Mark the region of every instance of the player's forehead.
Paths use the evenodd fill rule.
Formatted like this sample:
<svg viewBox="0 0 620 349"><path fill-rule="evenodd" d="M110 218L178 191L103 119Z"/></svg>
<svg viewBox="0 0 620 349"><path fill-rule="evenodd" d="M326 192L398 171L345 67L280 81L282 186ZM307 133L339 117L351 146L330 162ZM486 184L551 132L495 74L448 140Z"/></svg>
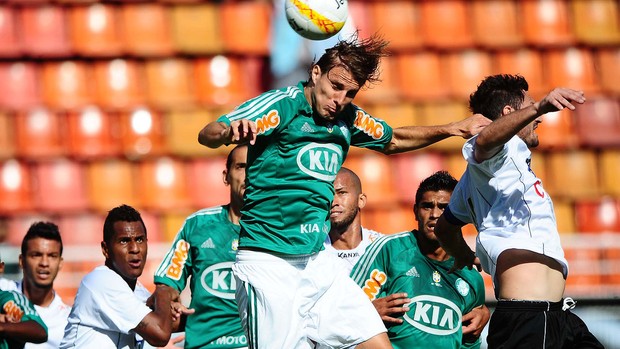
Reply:
<svg viewBox="0 0 620 349"><path fill-rule="evenodd" d="M47 239L43 237L34 237L36 238L29 239L26 244L26 253L35 252L47 252L51 253L56 252L60 253L61 247L61 243L58 241L50 239Z"/></svg>
<svg viewBox="0 0 620 349"><path fill-rule="evenodd" d="M133 238L142 237L146 236L146 232L143 224L139 221L134 221L130 222L126 221L118 221L114 223L114 232L113 239L128 238Z"/></svg>
<svg viewBox="0 0 620 349"><path fill-rule="evenodd" d="M248 150L246 146L242 146L234 150L233 154L232 155L232 164L246 163L247 159L247 154Z"/></svg>
<svg viewBox="0 0 620 349"><path fill-rule="evenodd" d="M341 64L337 64L329 69L325 74L328 80L333 84L342 86L344 90L359 90L361 87L355 79L350 71L345 65Z"/></svg>
<svg viewBox="0 0 620 349"><path fill-rule="evenodd" d="M451 191L441 190L436 191L427 191L423 193L420 200L419 205L426 204L444 203L448 203L450 199L451 195Z"/></svg>

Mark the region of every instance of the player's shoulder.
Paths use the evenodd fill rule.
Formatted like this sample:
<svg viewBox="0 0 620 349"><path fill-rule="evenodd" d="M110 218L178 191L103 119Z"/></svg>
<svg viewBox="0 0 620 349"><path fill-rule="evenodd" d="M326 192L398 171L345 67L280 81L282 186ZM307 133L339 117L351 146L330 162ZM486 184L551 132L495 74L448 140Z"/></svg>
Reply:
<svg viewBox="0 0 620 349"><path fill-rule="evenodd" d="M214 222L220 222L228 220L227 215L227 205L222 205L206 208L201 209L189 215L185 220L186 224L190 223L198 225L203 224L208 224Z"/></svg>
<svg viewBox="0 0 620 349"><path fill-rule="evenodd" d="M372 243L381 237L385 235L379 232L363 227L362 228L362 236L364 240L368 240L371 244Z"/></svg>
<svg viewBox="0 0 620 349"><path fill-rule="evenodd" d="M388 251L405 248L409 245L410 237L410 232L402 232L400 233L384 235L379 236L367 249L366 253L377 253L380 251Z"/></svg>
<svg viewBox="0 0 620 349"><path fill-rule="evenodd" d="M104 265L101 265L92 270L91 272L85 275L81 282L81 286L87 287L90 291L95 291L113 287L118 283L119 279L122 281L122 279L119 274Z"/></svg>
<svg viewBox="0 0 620 349"><path fill-rule="evenodd" d="M8 279L3 277L1 278L0 279L0 290L7 291L18 291L18 293L20 289L18 286L19 282L14 280Z"/></svg>

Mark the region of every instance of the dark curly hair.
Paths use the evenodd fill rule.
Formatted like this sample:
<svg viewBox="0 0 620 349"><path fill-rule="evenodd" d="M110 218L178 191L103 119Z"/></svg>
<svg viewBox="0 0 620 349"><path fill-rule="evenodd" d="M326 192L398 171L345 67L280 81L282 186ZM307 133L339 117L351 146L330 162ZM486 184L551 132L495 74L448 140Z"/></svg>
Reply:
<svg viewBox="0 0 620 349"><path fill-rule="evenodd" d="M503 108L507 105L511 106L516 110L520 109L525 97L524 91L528 91L529 85L523 76L519 75L502 74L487 77L479 84L477 90L469 96L469 103L470 110L474 113L481 114L490 119L494 120L501 116Z"/></svg>
<svg viewBox="0 0 620 349"><path fill-rule="evenodd" d="M458 182L457 180L446 171L438 171L433 174L425 179L420 183L419 187L416 192L415 201L415 206L422 200L422 196L427 192L432 191L442 191L453 192Z"/></svg>
<svg viewBox="0 0 620 349"><path fill-rule="evenodd" d="M114 227L115 222L139 222L143 225L146 235L147 230L139 212L137 210L130 206L123 204L123 205L116 207L109 211L104 223L103 230L103 239L106 244L110 244L110 241L115 234Z"/></svg>

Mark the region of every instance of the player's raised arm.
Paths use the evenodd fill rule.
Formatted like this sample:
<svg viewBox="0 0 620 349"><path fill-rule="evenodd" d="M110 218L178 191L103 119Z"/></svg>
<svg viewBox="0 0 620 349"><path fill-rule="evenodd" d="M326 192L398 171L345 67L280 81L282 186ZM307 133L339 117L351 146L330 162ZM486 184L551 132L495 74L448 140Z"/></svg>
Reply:
<svg viewBox="0 0 620 349"><path fill-rule="evenodd" d="M254 144L256 137L256 124L254 121L246 119L239 119L241 120L232 121L229 126L225 123L220 121L214 121L206 125L199 133L198 139L199 143L210 148L217 148L223 145L246 143Z"/></svg>

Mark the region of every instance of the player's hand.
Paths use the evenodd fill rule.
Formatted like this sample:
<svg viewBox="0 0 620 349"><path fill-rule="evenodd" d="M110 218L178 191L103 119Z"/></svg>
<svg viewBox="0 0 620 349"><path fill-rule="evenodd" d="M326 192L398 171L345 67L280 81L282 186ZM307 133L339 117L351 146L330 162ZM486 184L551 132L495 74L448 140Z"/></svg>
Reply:
<svg viewBox="0 0 620 349"><path fill-rule="evenodd" d="M189 315L194 313L196 309L188 308L178 301L174 301L172 302L171 303L171 311L173 322L180 320L183 315Z"/></svg>
<svg viewBox="0 0 620 349"><path fill-rule="evenodd" d="M253 121L245 119L237 120L231 122L229 127L223 130L223 137L228 140L229 143L237 144L241 144L248 143L252 145L255 144L257 134L257 130L256 123Z"/></svg>
<svg viewBox="0 0 620 349"><path fill-rule="evenodd" d="M453 254L454 260L454 264L448 273L453 273L466 267L471 270L473 266L480 272L482 271L481 264L480 260L470 248L466 244L462 249L462 250L457 252Z"/></svg>
<svg viewBox="0 0 620 349"><path fill-rule="evenodd" d="M541 100L535 104L539 115L557 111L567 108L571 110L575 110L575 105L572 103L577 103L581 104L585 102L585 97L584 92L566 88L556 88Z"/></svg>
<svg viewBox="0 0 620 349"><path fill-rule="evenodd" d="M471 116L454 124L457 130L457 135L458 135L466 139L470 138L479 133L488 125L491 123L491 120L485 117L481 114L475 114Z"/></svg>
<svg viewBox="0 0 620 349"><path fill-rule="evenodd" d="M472 342L479 338L484 328L488 322L490 318L490 312L488 308L484 305L473 309L462 317L462 333L464 337L467 337L467 342Z"/></svg>
<svg viewBox="0 0 620 349"><path fill-rule="evenodd" d="M171 339L165 347L161 347L157 349L174 349L178 348L176 345L176 344L181 342L186 339L184 338L186 337L185 334L181 334L181 335L175 337Z"/></svg>
<svg viewBox="0 0 620 349"><path fill-rule="evenodd" d="M14 317L9 314L0 314L0 323L16 323L18 322Z"/></svg>
<svg viewBox="0 0 620 349"><path fill-rule="evenodd" d="M399 318L406 312L409 311L408 304L411 302L406 293L396 293L388 296L376 299L372 302L375 308L381 317L381 318L386 325L403 323L403 320Z"/></svg>

